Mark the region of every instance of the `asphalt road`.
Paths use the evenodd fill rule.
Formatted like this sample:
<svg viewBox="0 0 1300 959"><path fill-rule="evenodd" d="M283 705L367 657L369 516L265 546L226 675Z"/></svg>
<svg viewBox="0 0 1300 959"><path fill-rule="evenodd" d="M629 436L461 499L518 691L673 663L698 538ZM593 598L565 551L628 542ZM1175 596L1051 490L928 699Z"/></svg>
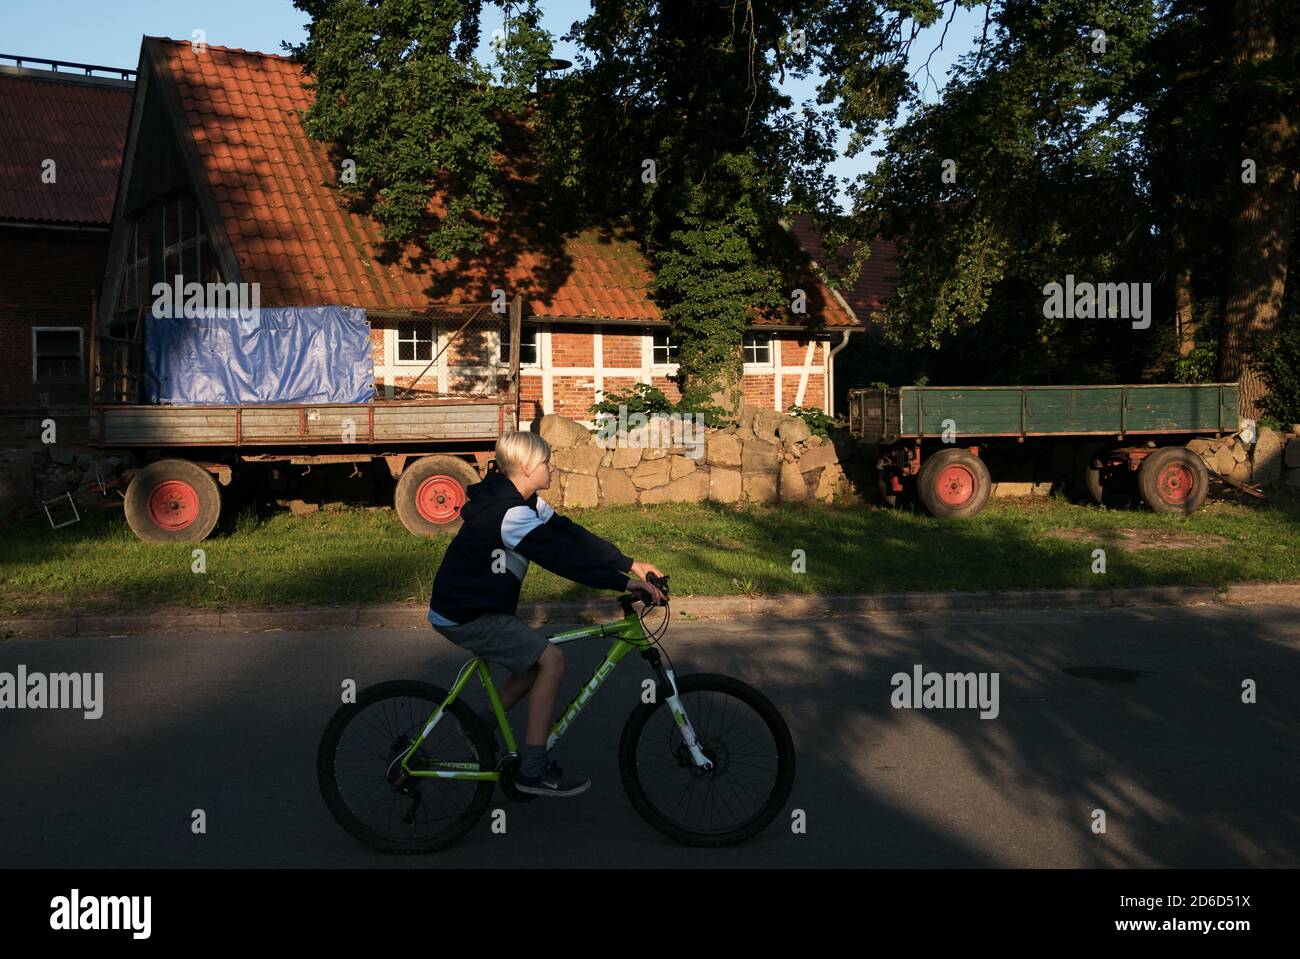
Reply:
<svg viewBox="0 0 1300 959"><path fill-rule="evenodd" d="M764 690L784 712L798 748L798 774L788 809L762 834L739 848L700 850L677 846L640 821L621 790L616 755L618 735L648 673L635 656L617 669L556 752L566 768L592 778L594 788L579 798L511 804L497 791L492 805L507 810L506 834L494 834L488 816L456 846L431 856L391 857L369 851L336 825L320 800L313 767L317 742L348 678L362 685L399 677L449 684L464 655L427 629L207 633L21 640L0 643L0 672L103 672L104 716L90 721L74 710L0 710L0 867L439 866L836 866L881 867L1298 866L1300 854L1300 606L1209 607L892 616L766 624L761 621L674 623L665 640L679 670L733 674ZM982 720L976 710L895 709L890 677L919 665L929 670L998 673L999 716ZM601 642L567 646L566 701L603 653ZM190 830L194 809L205 810L207 833ZM1242 703L1244 680L1256 682L1257 703ZM790 828L796 808L806 815L806 833ZM1105 833L1094 832L1095 809L1106 813Z"/></svg>

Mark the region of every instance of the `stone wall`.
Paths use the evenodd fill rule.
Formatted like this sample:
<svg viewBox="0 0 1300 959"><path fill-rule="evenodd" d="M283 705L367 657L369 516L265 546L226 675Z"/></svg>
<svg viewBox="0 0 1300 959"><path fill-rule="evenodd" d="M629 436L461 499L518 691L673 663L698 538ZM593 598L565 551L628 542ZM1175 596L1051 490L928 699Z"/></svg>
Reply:
<svg viewBox="0 0 1300 959"><path fill-rule="evenodd" d="M1290 431L1282 437L1285 442L1281 457L1283 465L1282 476L1282 484L1291 491L1300 491L1300 424L1292 424Z"/></svg>
<svg viewBox="0 0 1300 959"><path fill-rule="evenodd" d="M1300 488L1300 424L1295 424L1287 434L1263 427L1257 429L1253 444L1248 443L1241 433L1221 439L1194 439L1186 445L1200 456L1212 473L1241 484L1257 484L1267 489L1285 485L1292 489Z"/></svg>
<svg viewBox="0 0 1300 959"><path fill-rule="evenodd" d="M561 414L548 414L535 423L535 430L551 445L553 476L548 498L565 507L676 502L714 501L726 503L818 500L824 502L858 496L867 487L871 466L862 447L840 428L827 437L816 436L802 419L763 408L744 406L736 426L681 435L666 418L606 439Z"/></svg>
<svg viewBox="0 0 1300 959"><path fill-rule="evenodd" d="M102 499L101 481L110 483L137 464L133 453L127 450L117 451L79 450L60 445L51 445L27 449L0 451L0 523L43 514L42 502L55 500L70 492L78 503L89 504Z"/></svg>

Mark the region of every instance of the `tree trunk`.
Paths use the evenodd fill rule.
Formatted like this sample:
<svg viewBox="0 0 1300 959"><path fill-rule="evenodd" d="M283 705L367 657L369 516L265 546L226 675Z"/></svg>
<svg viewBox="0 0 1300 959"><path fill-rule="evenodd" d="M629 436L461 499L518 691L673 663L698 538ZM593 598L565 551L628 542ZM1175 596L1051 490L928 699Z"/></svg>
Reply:
<svg viewBox="0 0 1300 959"><path fill-rule="evenodd" d="M1192 300L1190 269L1183 265L1177 271L1174 281L1175 315L1179 355L1185 357L1191 354L1195 347L1196 333Z"/></svg>
<svg viewBox="0 0 1300 959"><path fill-rule="evenodd" d="M1243 159L1255 160L1256 183L1237 183L1238 201L1230 232L1231 264L1219 353L1220 376L1224 381L1239 381L1241 415L1258 418L1266 386L1253 360L1254 350L1276 331L1284 294L1300 173L1296 165L1297 133L1293 111L1265 95L1256 100L1246 127ZM1275 55L1277 0L1236 0L1234 7L1233 54L1237 70L1255 73Z"/></svg>
<svg viewBox="0 0 1300 959"><path fill-rule="evenodd" d="M737 363L724 365L721 369L715 370L707 383L698 382L694 385L701 394L707 390L707 404L721 408L725 419L733 421L739 413L744 401L743 384L743 366Z"/></svg>

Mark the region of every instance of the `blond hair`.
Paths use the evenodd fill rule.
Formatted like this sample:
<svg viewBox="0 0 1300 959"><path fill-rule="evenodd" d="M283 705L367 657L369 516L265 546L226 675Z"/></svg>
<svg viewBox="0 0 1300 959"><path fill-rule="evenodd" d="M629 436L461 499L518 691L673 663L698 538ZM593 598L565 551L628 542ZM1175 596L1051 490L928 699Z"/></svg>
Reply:
<svg viewBox="0 0 1300 959"><path fill-rule="evenodd" d="M549 458L551 454L551 447L540 435L530 432L518 431L503 434L497 441L495 447L495 458L498 468L509 476L532 468Z"/></svg>

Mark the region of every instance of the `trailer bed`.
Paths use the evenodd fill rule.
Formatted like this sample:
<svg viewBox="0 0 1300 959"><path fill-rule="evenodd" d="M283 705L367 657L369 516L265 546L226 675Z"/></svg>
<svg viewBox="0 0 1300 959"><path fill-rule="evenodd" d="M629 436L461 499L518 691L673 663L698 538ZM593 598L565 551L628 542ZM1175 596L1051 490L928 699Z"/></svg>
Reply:
<svg viewBox="0 0 1300 959"><path fill-rule="evenodd" d="M853 434L873 444L941 436L948 430L961 436L1006 437L1111 435L1121 439L1130 434L1226 434L1239 429L1237 383L1195 384L1048 386L913 387L856 389L849 393L850 429Z"/></svg>
<svg viewBox="0 0 1300 959"><path fill-rule="evenodd" d="M256 446L421 443L449 440L493 440L514 427L515 415L512 404L494 396L480 400L467 398L431 400L376 401L366 404L341 404L208 406L102 405L91 408L89 432L91 444L106 447Z"/></svg>

